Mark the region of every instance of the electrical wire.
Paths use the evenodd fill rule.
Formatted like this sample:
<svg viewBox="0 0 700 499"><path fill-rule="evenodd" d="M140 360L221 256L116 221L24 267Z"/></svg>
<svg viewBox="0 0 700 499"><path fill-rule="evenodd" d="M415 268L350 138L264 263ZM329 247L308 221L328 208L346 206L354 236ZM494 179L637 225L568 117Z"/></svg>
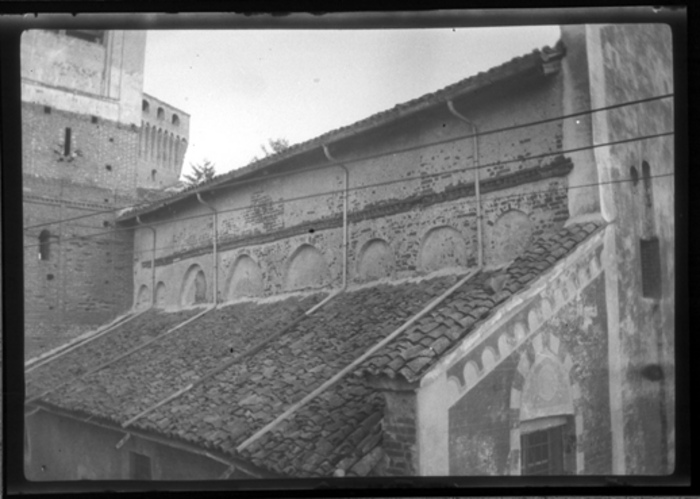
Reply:
<svg viewBox="0 0 700 499"><path fill-rule="evenodd" d="M664 99L674 97L673 93L615 104L608 106L530 122L484 131L478 134L479 137L525 128L562 120L584 116L591 114ZM347 160L343 160L345 164L364 161L397 154L473 138L478 135L470 134L442 140L375 154ZM71 220L129 209L133 210L143 206L149 206L159 202L158 200L138 203L128 206L101 211L93 215L85 215L78 217L33 225L25 228L25 230L50 225L63 223ZM265 176L265 180L326 168L339 163L335 162L330 162L318 166ZM261 178L256 178L235 182L237 183L210 187L205 190L209 192L225 188L231 188L242 184L259 181ZM168 197L160 201L168 201Z"/></svg>
<svg viewBox="0 0 700 499"><path fill-rule="evenodd" d="M608 147L628 143L673 135L674 132L664 132L662 133L598 144L576 148L545 153L529 157L525 160L517 158L511 160L488 163L477 167L464 167L427 175L392 180L368 185L352 187L347 190L353 191L378 187L397 183L414 181L432 177L440 176L494 166L545 158L552 156L562 156L569 153L578 152L604 147ZM273 202L277 205L290 203L313 198L340 194L344 190L339 189L290 198ZM77 236L73 238L63 239L63 243L73 240L82 240L88 237L95 237L125 231L132 231L135 227L119 227L112 230L86 236ZM246 205L246 206L221 210L217 213L221 214L250 209L257 205ZM210 217L209 212L185 217L179 217L177 221L182 221ZM172 220L146 224L150 227L171 224ZM25 248L40 246L40 242L32 245L25 245ZM579 187L592 187L592 184ZM580 186L569 186L574 189ZM599 183L595 185L604 185L604 183Z"/></svg>
<svg viewBox="0 0 700 499"><path fill-rule="evenodd" d="M527 193L516 193L500 196L496 196L490 197L486 200L482 199L482 203L489 203L493 201L511 198L527 197L551 194L558 191L567 191L571 189L588 188L604 185L618 184L636 181L631 178L626 178L602 182L598 182L569 186L561 186L545 190L535 191L531 191ZM113 232L104 232L100 234L91 234L83 236L77 236L60 241L44 243L47 244L59 244L76 240L83 240L100 235L109 235ZM142 250L135 250L127 252L117 252L112 254L123 255L127 254L132 255L142 253L152 253L154 248L149 248ZM648 178L653 179L675 177L675 173L665 173L667 174L652 175ZM155 251L184 247L184 245L171 245L167 246L156 247ZM475 204L475 200L459 200L463 204ZM25 249L42 246L40 242L39 244L25 245ZM132 230L135 228L128 227L114 230ZM178 221L189 219L187 218L180 218ZM244 209L239 207L236 211ZM189 218L199 218L199 216ZM452 202L447 200L445 203Z"/></svg>

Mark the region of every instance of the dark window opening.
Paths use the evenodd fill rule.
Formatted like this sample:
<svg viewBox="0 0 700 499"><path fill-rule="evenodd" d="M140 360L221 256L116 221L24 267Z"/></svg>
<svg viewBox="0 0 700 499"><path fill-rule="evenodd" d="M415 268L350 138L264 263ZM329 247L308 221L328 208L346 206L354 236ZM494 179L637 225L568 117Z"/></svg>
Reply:
<svg viewBox="0 0 700 499"><path fill-rule="evenodd" d="M522 465L522 475L560 475L564 474L564 451L562 426L556 426L547 429L521 435Z"/></svg>
<svg viewBox="0 0 700 499"><path fill-rule="evenodd" d="M151 460L148 456L134 452L130 452L130 474L132 479L137 480L152 480L151 467Z"/></svg>
<svg viewBox="0 0 700 499"><path fill-rule="evenodd" d="M105 31L101 30L66 30L65 32L66 36L68 36L84 40L90 42L102 44L105 38Z"/></svg>
<svg viewBox="0 0 700 499"><path fill-rule="evenodd" d="M156 180L157 171L155 169L151 171L151 180L154 181Z"/></svg>
<svg viewBox="0 0 700 499"><path fill-rule="evenodd" d="M172 124L177 126L180 124L180 120L178 116L175 114L173 114L172 117Z"/></svg>
<svg viewBox="0 0 700 499"><path fill-rule="evenodd" d="M659 239L654 236L652 239L640 239L642 282L642 293L643 297L657 299L661 297L661 267Z"/></svg>
<svg viewBox="0 0 700 499"><path fill-rule="evenodd" d="M51 235L48 230L43 230L39 236L39 259L43 261L48 261L50 258L50 239Z"/></svg>
<svg viewBox="0 0 700 499"><path fill-rule="evenodd" d="M50 106L44 106L43 111L44 109L44 114L51 114L52 109L51 108Z"/></svg>
<svg viewBox="0 0 700 499"><path fill-rule="evenodd" d="M635 166L632 166L631 169L631 177L633 185L634 186L636 187L638 183L639 179L639 175L637 170Z"/></svg>
<svg viewBox="0 0 700 499"><path fill-rule="evenodd" d="M48 274L47 274L46 278L48 281L52 281L54 279L54 275L50 273Z"/></svg>
<svg viewBox="0 0 700 499"><path fill-rule="evenodd" d="M109 199L105 198L104 201L105 203L109 203Z"/></svg>
<svg viewBox="0 0 700 499"><path fill-rule="evenodd" d="M112 137L110 137L109 140L109 142L113 143L114 142L114 138Z"/></svg>
<svg viewBox="0 0 700 499"><path fill-rule="evenodd" d="M108 171L112 171L112 166L108 164L105 167L106 170Z"/></svg>
<svg viewBox="0 0 700 499"><path fill-rule="evenodd" d="M644 191L645 201L647 208L651 209L653 206L653 197L652 193L651 180L650 165L646 161L642 161L642 176L644 184Z"/></svg>
<svg viewBox="0 0 700 499"><path fill-rule="evenodd" d="M157 118L160 119L164 119L164 112L163 108L159 107L157 110Z"/></svg>
<svg viewBox="0 0 700 499"><path fill-rule="evenodd" d="M91 116L91 123L96 124L98 123L98 118L95 116Z"/></svg>
<svg viewBox="0 0 700 499"><path fill-rule="evenodd" d="M65 128L64 137L64 156L69 156L71 153L71 147L72 131L70 127L66 127L68 128Z"/></svg>
<svg viewBox="0 0 700 499"><path fill-rule="evenodd" d="M149 103L145 100L143 100L142 103L142 111L145 113L149 113L149 109L150 107Z"/></svg>

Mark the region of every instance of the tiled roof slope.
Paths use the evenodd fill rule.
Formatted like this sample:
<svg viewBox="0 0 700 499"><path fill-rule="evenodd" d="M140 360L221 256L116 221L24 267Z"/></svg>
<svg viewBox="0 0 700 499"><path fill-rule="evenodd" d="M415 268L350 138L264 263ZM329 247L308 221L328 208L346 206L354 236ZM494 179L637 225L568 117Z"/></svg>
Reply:
<svg viewBox="0 0 700 499"><path fill-rule="evenodd" d="M259 353L222 372L169 405L163 406L135 423L141 427L233 454L237 446L350 363L372 346L401 325L456 281L455 275L423 281L392 285L384 284L339 295ZM331 472L346 455L339 454L349 449L342 442L355 443L371 435L377 435L381 402L377 395L363 386L360 380L349 382L346 378L316 399L313 404L296 413L282 432L271 432L243 452L243 456L271 470L295 476L312 476Z"/></svg>
<svg viewBox="0 0 700 499"><path fill-rule="evenodd" d="M31 398L44 392L88 371L157 336L198 313L201 310L191 310L174 313L167 313L156 310L149 310L142 315L94 340L67 353L28 373L25 378L26 388L26 397Z"/></svg>
<svg viewBox="0 0 700 499"><path fill-rule="evenodd" d="M332 143L389 123L395 120L423 110L484 87L520 76L526 72L539 70L546 63L560 59L565 55L565 49L561 41L554 48L546 47L512 59L500 65L462 80L437 91L397 105L388 110L377 113L350 125L333 130L313 139L292 146L276 154L268 156L249 165L214 177L206 182L188 188L168 198L149 205L124 212L118 219L123 220L131 219L139 214L152 211L160 207L191 195L195 192L205 191L210 188L264 169L288 158L320 147L324 144Z"/></svg>
<svg viewBox="0 0 700 499"><path fill-rule="evenodd" d="M284 300L262 304L243 302L212 311L162 340L154 343L98 372L50 394L45 400L62 407L108 418L122 423L204 375L230 358L241 353L269 335L277 331L310 308L323 297L320 293L306 298L292 297ZM178 406L177 400L168 409Z"/></svg>
<svg viewBox="0 0 700 499"><path fill-rule="evenodd" d="M363 364L362 372L372 375L384 375L394 378L399 376L410 382L416 381L448 351L486 319L507 299L523 289L597 230L600 226L595 223L574 224L552 235L537 240L504 271L481 273L453 293L442 303L396 339L374 354ZM507 277L502 289L496 293L487 285L487 281L496 275Z"/></svg>

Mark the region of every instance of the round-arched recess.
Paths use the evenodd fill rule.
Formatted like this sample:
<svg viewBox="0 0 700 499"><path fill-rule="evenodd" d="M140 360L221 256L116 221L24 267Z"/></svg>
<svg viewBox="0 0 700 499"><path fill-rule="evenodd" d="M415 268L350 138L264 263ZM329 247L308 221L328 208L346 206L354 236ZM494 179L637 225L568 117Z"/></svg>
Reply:
<svg viewBox="0 0 700 499"><path fill-rule="evenodd" d="M142 284L139 289L136 302L136 308L140 310L148 307L150 303L150 291L147 285Z"/></svg>
<svg viewBox="0 0 700 499"><path fill-rule="evenodd" d="M156 289L156 295L155 299L156 303L156 306L161 307L165 306L166 294L166 285L162 281L157 284Z"/></svg>
<svg viewBox="0 0 700 499"><path fill-rule="evenodd" d="M532 239L533 225L528 215L521 211L517 210L510 210L499 217L496 221L491 231L490 246L488 254L489 263L496 264L505 263L513 260L519 256L529 245Z"/></svg>
<svg viewBox="0 0 700 499"><path fill-rule="evenodd" d="M419 259L419 263L421 270L429 272L444 268L457 267L466 267L468 258L468 247L466 242L462 235L456 230L449 226L442 226L431 229L424 238L420 250Z"/></svg>
<svg viewBox="0 0 700 499"><path fill-rule="evenodd" d="M387 242L378 238L369 241L364 245L359 254L358 261L358 279L361 281L370 281L380 279L391 275L395 266L395 261L394 256Z"/></svg>
<svg viewBox="0 0 700 499"><path fill-rule="evenodd" d="M262 272L254 260L248 255L242 255L236 260L228 283L226 296L228 300L246 296L260 296L263 292L263 283Z"/></svg>
<svg viewBox="0 0 700 499"><path fill-rule="evenodd" d="M313 246L308 244L303 244L296 250L290 258L287 267L287 271L285 279L285 289L290 291L307 288L316 288L324 286L329 282L330 278L329 270L325 259L319 250Z"/></svg>
<svg viewBox="0 0 700 499"><path fill-rule="evenodd" d="M198 264L193 264L187 271L183 280L180 295L180 306L189 306L206 302L207 288L206 278L204 272Z"/></svg>

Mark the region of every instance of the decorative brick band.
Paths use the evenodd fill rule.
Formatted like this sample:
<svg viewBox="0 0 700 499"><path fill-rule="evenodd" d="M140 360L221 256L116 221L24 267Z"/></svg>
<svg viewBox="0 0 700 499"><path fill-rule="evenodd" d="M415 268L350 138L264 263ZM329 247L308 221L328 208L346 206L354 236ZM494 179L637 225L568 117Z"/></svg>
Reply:
<svg viewBox="0 0 700 499"><path fill-rule="evenodd" d="M536 334L543 324L559 311L564 305L572 301L579 292L587 287L603 270L600 260L599 251L593 250L579 260L574 267L567 270L548 286L537 303L533 302L527 315L527 323L519 320L510 326L495 331L499 334L497 342L498 352L483 341L474 350L472 355L478 358L466 362L460 376L449 376L448 381L452 387L452 402L459 400L505 360L512 353L523 345ZM541 348L541 337L533 340L534 348Z"/></svg>
<svg viewBox="0 0 700 499"><path fill-rule="evenodd" d="M470 182L450 187L439 193L431 192L419 194L400 200L387 201L370 205L363 209L348 214L348 223L355 224L360 222L409 212L439 204L475 196L475 184ZM242 247L259 245L307 233L313 228L315 232L341 227L343 222L342 213L311 222L308 222L291 227L259 234L248 235L241 237L218 240L218 251L226 251ZM480 185L481 194L485 194L554 177L562 177L568 175L573 168L573 164L569 158L560 156L544 167L520 170L510 174L483 180ZM155 263L156 267L168 265L181 260L209 254L213 251L213 244L209 244L156 259ZM142 263L142 268L150 268L150 261Z"/></svg>

